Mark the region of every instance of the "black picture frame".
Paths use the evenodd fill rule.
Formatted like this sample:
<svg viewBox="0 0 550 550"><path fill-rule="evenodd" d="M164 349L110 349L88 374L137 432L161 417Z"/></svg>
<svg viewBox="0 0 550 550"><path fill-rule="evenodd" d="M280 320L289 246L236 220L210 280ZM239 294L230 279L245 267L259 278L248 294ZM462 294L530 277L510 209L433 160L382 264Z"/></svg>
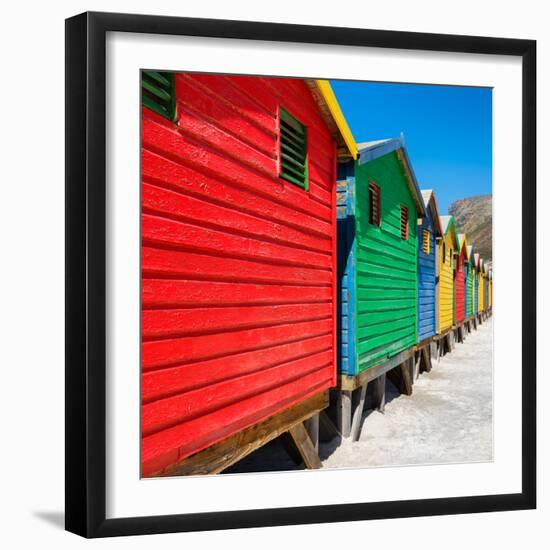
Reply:
<svg viewBox="0 0 550 550"><path fill-rule="evenodd" d="M97 537L299 524L527 509L536 507L536 127L536 41L526 40L250 22L107 13L84 13L66 20L66 449L66 530L87 537ZM523 80L522 161L522 346L522 489L521 493L449 498L254 510L106 519L106 440L106 361L106 290L105 89L106 35L110 31L359 46L517 56L522 59Z"/></svg>

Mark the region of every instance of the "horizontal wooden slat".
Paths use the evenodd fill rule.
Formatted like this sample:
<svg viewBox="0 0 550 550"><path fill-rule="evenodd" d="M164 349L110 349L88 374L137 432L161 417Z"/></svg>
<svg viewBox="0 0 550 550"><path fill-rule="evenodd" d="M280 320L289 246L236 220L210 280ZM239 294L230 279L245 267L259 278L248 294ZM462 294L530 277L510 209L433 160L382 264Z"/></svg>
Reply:
<svg viewBox="0 0 550 550"><path fill-rule="evenodd" d="M199 280L209 280L217 282L231 282L274 283L281 285L306 285L311 286L330 285L332 276L331 272L326 270L264 263L253 260L238 259L194 253L189 251L179 251L148 246L142 246L142 272L144 278L165 278Z"/></svg>
<svg viewBox="0 0 550 550"><path fill-rule="evenodd" d="M242 351L267 348L281 343L324 334L332 329L333 324L331 318L319 320L243 330L203 336L198 336L149 342L143 342L142 347L142 366L143 370L212 358Z"/></svg>
<svg viewBox="0 0 550 550"><path fill-rule="evenodd" d="M182 394L159 400L143 406L142 411L142 433L146 435L171 426L178 422L183 422L199 415L205 415L209 412L243 400L305 376L315 371L326 370L331 365L333 355L331 349L311 356L286 363L267 369L231 379Z"/></svg>
<svg viewBox="0 0 550 550"><path fill-rule="evenodd" d="M220 409L209 414L143 438L142 443L142 476L149 476L166 468L170 465L221 440L229 435L237 432L295 404L329 387L331 383L332 367L317 371L298 380L281 386Z"/></svg>
<svg viewBox="0 0 550 550"><path fill-rule="evenodd" d="M271 196L263 187L243 186L231 183L226 180L175 162L151 151L142 149L142 176L151 180L158 186L164 186L197 198L203 198L217 204L292 227L302 232L325 238L330 234L330 221L323 221L297 210L293 204L283 205L275 195Z"/></svg>
<svg viewBox="0 0 550 550"><path fill-rule="evenodd" d="M198 252L213 253L251 259L263 258L273 263L279 262L284 264L308 267L311 266L327 268L331 267L331 255L299 249L294 247L275 244L257 237L252 238L228 233L184 222L177 221L147 214L142 214L142 239L147 242L194 250Z"/></svg>
<svg viewBox="0 0 550 550"><path fill-rule="evenodd" d="M292 186L285 186L278 176L275 163L267 167L256 164L243 163L241 157L229 155L227 151L198 142L183 132L169 128L165 125L159 124L152 118L145 118L142 122L142 146L163 156L200 170L239 185L246 189L251 189L262 195L271 195L280 203L291 205L296 209L324 221L331 221L331 208L311 201L306 194Z"/></svg>
<svg viewBox="0 0 550 550"><path fill-rule="evenodd" d="M209 305L213 306L255 304L287 304L325 302L332 299L332 289L329 285L323 287L266 285L251 283L230 283L226 282L218 283L210 281L171 280L157 279L143 279L142 284L142 306L147 309L164 309L168 306L177 307Z"/></svg>
<svg viewBox="0 0 550 550"><path fill-rule="evenodd" d="M224 207L193 197L157 187L144 182L142 186L142 207L151 213L160 216L165 214L181 221L198 222L222 231L226 229L252 238L259 237L273 242L295 247L299 245L312 251L331 252L332 241L329 237L321 238L302 231L255 216Z"/></svg>
<svg viewBox="0 0 550 550"><path fill-rule="evenodd" d="M206 332L223 331L294 322L300 322L304 320L330 316L332 312L332 303L317 304L308 304L221 307L159 310L143 310L142 315L142 338L146 339L161 338L197 334L202 334Z"/></svg>
<svg viewBox="0 0 550 550"><path fill-rule="evenodd" d="M251 117L237 105L222 100L218 97L208 93L203 86L197 85L196 79L185 78L176 78L175 85L178 102L191 109L237 138L262 152L270 157L275 158L276 150L275 133L264 126L255 122L257 118Z"/></svg>
<svg viewBox="0 0 550 550"><path fill-rule="evenodd" d="M146 402L194 389L210 384L215 384L224 380L244 375L248 373L272 367L283 363L312 355L319 352L332 349L333 337L330 332L324 335L307 338L262 349L234 354L180 366L167 368L144 373L142 377L142 400Z"/></svg>

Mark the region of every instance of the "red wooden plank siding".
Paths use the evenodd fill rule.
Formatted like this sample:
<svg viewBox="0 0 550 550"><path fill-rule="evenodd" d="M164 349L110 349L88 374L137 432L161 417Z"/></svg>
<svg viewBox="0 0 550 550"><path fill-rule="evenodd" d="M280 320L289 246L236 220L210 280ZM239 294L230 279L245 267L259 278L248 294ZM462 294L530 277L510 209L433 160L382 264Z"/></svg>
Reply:
<svg viewBox="0 0 550 550"><path fill-rule="evenodd" d="M208 75L178 74L176 78L177 121L174 125L146 108L142 109L142 476L167 473L176 462L295 404L335 384L336 268L335 179L336 145L307 86L302 80ZM278 177L278 112L281 105L307 127L309 188L308 192Z"/></svg>
<svg viewBox="0 0 550 550"><path fill-rule="evenodd" d="M465 305L464 282L464 255L460 252L457 257L457 268L455 276L455 322L459 323L463 321L465 316Z"/></svg>

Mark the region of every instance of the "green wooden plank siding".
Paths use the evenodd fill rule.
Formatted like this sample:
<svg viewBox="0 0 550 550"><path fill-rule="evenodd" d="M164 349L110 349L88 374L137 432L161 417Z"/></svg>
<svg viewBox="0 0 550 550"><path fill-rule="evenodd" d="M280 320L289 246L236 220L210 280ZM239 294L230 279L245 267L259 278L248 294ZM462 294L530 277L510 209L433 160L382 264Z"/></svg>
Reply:
<svg viewBox="0 0 550 550"><path fill-rule="evenodd" d="M356 222L357 348L358 372L371 367L408 348L415 345L417 336L417 215L415 204L408 187L406 178L395 151L362 165L356 164ZM368 185L369 179L377 184L381 192L381 226L377 227L369 223L369 206ZM401 204L409 208L409 236L407 241L401 238Z"/></svg>

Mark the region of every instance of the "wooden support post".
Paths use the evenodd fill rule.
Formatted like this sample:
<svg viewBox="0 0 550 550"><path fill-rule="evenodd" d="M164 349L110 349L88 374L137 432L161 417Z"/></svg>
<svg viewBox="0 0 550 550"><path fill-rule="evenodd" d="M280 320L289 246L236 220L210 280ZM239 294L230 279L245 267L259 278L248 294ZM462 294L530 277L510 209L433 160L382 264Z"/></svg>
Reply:
<svg viewBox="0 0 550 550"><path fill-rule="evenodd" d="M353 414L353 418L351 428L351 437L354 442L358 440L360 435L360 431L361 425L362 415L364 407L366 393L368 382L365 382L361 388L359 402L355 408Z"/></svg>
<svg viewBox="0 0 550 550"><path fill-rule="evenodd" d="M386 377L386 373L384 373L375 379L375 387L374 391L375 395L375 402L377 405L376 407L379 412L384 413L385 405L385 397Z"/></svg>
<svg viewBox="0 0 550 550"><path fill-rule="evenodd" d="M322 465L317 452L314 447L306 429L302 422L301 422L290 428L289 432L304 462L305 466L309 469L318 469L322 467Z"/></svg>
<svg viewBox="0 0 550 550"><path fill-rule="evenodd" d="M296 466L300 466L303 462L302 456L298 450L291 435L289 431L283 433L280 437L280 441L287 454Z"/></svg>
<svg viewBox="0 0 550 550"><path fill-rule="evenodd" d="M403 387L403 393L409 396L412 395L412 386L409 374L410 370L406 362L400 365L400 369Z"/></svg>
<svg viewBox="0 0 550 550"><path fill-rule="evenodd" d="M427 348L423 348L422 350L422 354L424 361L424 366L425 370L429 373L432 369L432 366L430 354L428 352Z"/></svg>
<svg viewBox="0 0 550 550"><path fill-rule="evenodd" d="M305 426L309 436L317 453L319 449L319 414L315 414L309 419L305 421Z"/></svg>
<svg viewBox="0 0 550 550"><path fill-rule="evenodd" d="M343 437L348 438L351 432L351 421L352 399L352 391L348 390L341 390L338 392L337 403L337 427Z"/></svg>
<svg viewBox="0 0 550 550"><path fill-rule="evenodd" d="M305 430L302 423L320 411L327 408L329 404L329 398L328 391L323 391L274 416L241 431L183 460L170 470L162 473L163 476L186 475L207 475L220 473L243 458L272 440L288 432L295 426L299 424ZM313 446L306 433L311 447L315 453ZM302 462L302 457L296 457L297 461Z"/></svg>
<svg viewBox="0 0 550 550"><path fill-rule="evenodd" d="M325 411L320 411L319 416L319 423L320 437L321 441L326 442L331 441L335 437L339 436L340 433L335 425L331 419Z"/></svg>
<svg viewBox="0 0 550 550"><path fill-rule="evenodd" d="M406 363L408 368L409 374L409 378L411 386L415 385L414 384L415 378L415 360L413 355Z"/></svg>
<svg viewBox="0 0 550 550"><path fill-rule="evenodd" d="M452 331L449 331L446 336L447 344L449 353L450 351L451 353L454 347L452 339L452 334L451 336Z"/></svg>
<svg viewBox="0 0 550 550"><path fill-rule="evenodd" d="M416 352L415 364L414 366L413 379L417 379L419 376L421 371L422 361L422 350Z"/></svg>

